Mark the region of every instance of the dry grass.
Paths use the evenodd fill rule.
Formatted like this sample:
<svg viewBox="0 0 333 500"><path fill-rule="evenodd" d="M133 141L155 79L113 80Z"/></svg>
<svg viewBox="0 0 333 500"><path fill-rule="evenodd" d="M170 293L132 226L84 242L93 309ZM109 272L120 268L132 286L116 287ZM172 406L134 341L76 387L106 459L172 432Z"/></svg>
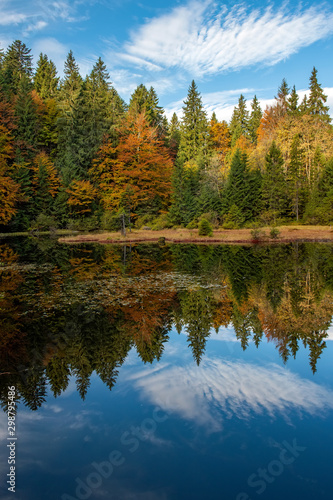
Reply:
<svg viewBox="0 0 333 500"><path fill-rule="evenodd" d="M84 235L61 237L58 242L67 243L95 242L108 243L127 243L157 241L163 236L167 242L203 242L220 243L252 243L253 239L250 229L227 230L219 229L214 231L212 237L203 236L199 236L197 229L191 230L182 228L176 229L165 229L160 231L142 230L133 230L124 237L120 232L104 233L93 233ZM333 231L330 226L283 226L278 228L280 232L279 239L269 239L270 227L260 229L265 233L265 237L260 241L269 242L310 241L333 241Z"/></svg>

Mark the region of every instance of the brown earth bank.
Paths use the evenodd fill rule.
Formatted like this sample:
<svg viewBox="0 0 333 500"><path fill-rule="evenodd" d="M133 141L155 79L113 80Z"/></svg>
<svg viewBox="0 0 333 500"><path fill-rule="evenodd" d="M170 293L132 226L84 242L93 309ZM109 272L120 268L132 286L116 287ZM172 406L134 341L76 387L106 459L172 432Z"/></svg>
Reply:
<svg viewBox="0 0 333 500"><path fill-rule="evenodd" d="M189 230L185 228L167 229L157 231L138 229L127 232L125 236L118 232L92 233L59 238L58 242L65 243L84 243L88 242L109 243L120 243L157 242L164 238L165 242L176 243L214 243L247 244L270 243L287 243L296 241L309 242L333 242L333 229L329 226L303 226L282 226L278 228L279 232L278 238L270 238L271 227L266 227L260 228L260 235L256 239L251 233L252 229L236 229L230 230L218 229L214 230L211 237L198 235L198 229Z"/></svg>

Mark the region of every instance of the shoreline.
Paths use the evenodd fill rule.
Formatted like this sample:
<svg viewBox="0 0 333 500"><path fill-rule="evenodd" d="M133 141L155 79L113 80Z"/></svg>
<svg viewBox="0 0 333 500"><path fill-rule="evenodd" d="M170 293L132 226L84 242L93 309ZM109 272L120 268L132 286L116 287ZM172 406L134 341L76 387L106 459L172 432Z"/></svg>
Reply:
<svg viewBox="0 0 333 500"><path fill-rule="evenodd" d="M263 233L258 239L254 239L251 233L251 229L240 229L228 230L218 229L214 231L212 237L204 236L199 236L197 229L191 230L184 228L170 229L166 229L158 231L146 230L139 230L135 229L123 236L120 232L110 232L82 234L75 236L62 237L57 240L61 243L73 244L78 243L126 244L143 243L162 243L227 244L273 244L299 242L310 242L333 243L333 229L329 226L282 226L278 228L280 232L278 238L269 238L270 227L264 227L259 230Z"/></svg>

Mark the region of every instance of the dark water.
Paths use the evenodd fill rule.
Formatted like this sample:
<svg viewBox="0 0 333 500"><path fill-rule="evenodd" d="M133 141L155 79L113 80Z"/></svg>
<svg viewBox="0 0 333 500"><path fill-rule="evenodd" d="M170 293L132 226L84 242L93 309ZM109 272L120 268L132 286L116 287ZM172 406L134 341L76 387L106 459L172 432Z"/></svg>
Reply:
<svg viewBox="0 0 333 500"><path fill-rule="evenodd" d="M0 444L1 498L27 500L113 499L118 500L260 500L332 499L331 473L333 454L333 327L333 247L328 245L301 245L242 247L236 246L155 245L117 246L86 245L74 246L57 245L53 240L16 240L0 243L0 322L0 397L3 410L0 419ZM7 419L8 387L14 386L17 410L15 418L15 471L16 493L8 491L9 456Z"/></svg>

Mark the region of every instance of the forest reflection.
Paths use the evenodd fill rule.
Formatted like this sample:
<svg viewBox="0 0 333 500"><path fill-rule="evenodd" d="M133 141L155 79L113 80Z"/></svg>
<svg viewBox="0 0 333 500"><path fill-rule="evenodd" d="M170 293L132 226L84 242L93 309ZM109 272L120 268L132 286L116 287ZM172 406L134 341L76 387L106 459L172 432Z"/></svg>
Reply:
<svg viewBox="0 0 333 500"><path fill-rule="evenodd" d="M94 371L110 389L115 385L119 370L133 346L145 364L161 359L172 328L185 332L195 362L198 366L204 356L207 341L212 331L219 332L220 327L233 327L243 349L247 348L251 340L258 348L264 338L274 342L284 362L291 356L295 357L300 345L308 347L311 370L316 373L318 359L326 346L325 340L333 316L333 246L317 244L299 244L247 247L237 246L173 245L141 244L133 246L89 245L70 246L60 245L50 239L23 239L0 244L0 367L0 396L2 408L6 409L7 385L16 385L19 400L35 411L45 400L47 385L56 397L67 388L71 376L75 377L78 393L84 399L89 387L91 375Z"/></svg>

